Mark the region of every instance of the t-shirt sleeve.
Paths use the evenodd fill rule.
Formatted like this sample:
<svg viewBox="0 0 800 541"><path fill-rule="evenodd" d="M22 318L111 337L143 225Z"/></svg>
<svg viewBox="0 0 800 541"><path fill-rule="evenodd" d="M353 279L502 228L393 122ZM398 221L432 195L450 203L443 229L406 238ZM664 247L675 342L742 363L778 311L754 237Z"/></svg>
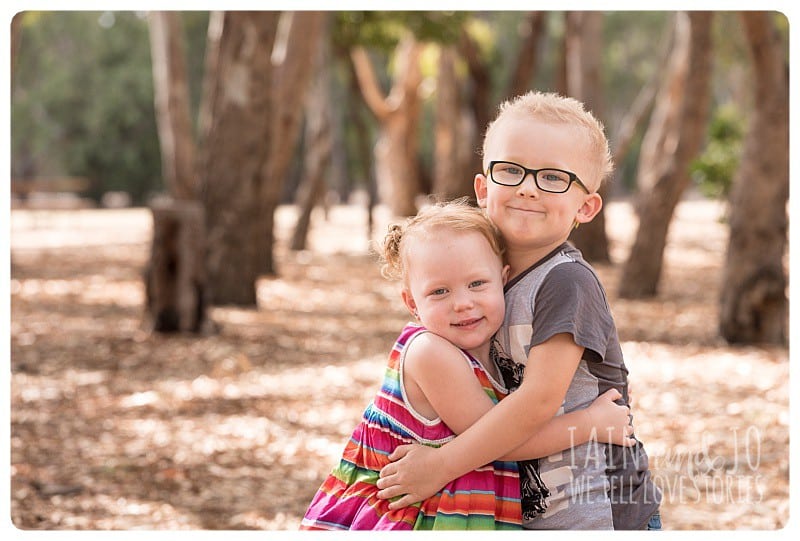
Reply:
<svg viewBox="0 0 800 541"><path fill-rule="evenodd" d="M585 348L584 358L588 361L602 361L606 353L610 334L613 330L613 321L602 286L591 270L578 263L562 263L553 268L544 279L534 301L531 346L539 345L558 333L568 333L573 335L576 344Z"/></svg>

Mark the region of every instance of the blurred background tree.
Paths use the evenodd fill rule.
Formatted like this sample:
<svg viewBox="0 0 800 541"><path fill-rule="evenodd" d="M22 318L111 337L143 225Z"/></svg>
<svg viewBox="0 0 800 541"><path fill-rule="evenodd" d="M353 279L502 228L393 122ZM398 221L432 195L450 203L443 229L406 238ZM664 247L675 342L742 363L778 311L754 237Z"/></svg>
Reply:
<svg viewBox="0 0 800 541"><path fill-rule="evenodd" d="M604 122L618 162L614 181L606 189L605 198L652 198L651 208L664 210L649 228L667 234L675 201L689 192L726 199L736 173L742 169L743 140L753 105L753 71L764 58L753 54L739 12L716 12L707 24L705 61L709 81L697 86L708 92L708 111L696 116L689 131L699 140L683 147L672 180L665 176L670 202L649 191L640 155L645 134L659 128L660 117L654 113L658 90L678 79L663 76L678 43L671 33L677 12L635 11L592 13L589 19L584 12L469 12L335 11L321 47L328 48L329 129L303 128L310 110L320 115L320 101L304 100L306 81L272 103L276 116L291 114L263 143L272 145L265 175L257 238L264 238L257 273L248 272L247 283L258 273L276 272L272 259L271 216L275 204L304 200L306 205L365 199L371 209L379 200L399 215L414 213L422 196L450 197L470 192L473 175L481 169L479 150L483 131L501 101L527 89L568 93L584 100ZM18 181L31 180L42 186L63 176L88 179L85 195L98 203L108 191L126 191L137 206L164 192L146 12L30 12L15 17L14 28L23 27L14 42L11 153L12 190ZM202 142L200 118L209 34L209 12L180 12L185 44L189 99L194 134ZM200 173L230 170L229 192L243 186L245 160L223 160L228 153L212 146L199 149ZM788 19L772 11L761 17L775 61L788 71ZM601 219L574 239L592 261L609 260ZM658 267L647 273L629 270L624 284L637 296L657 296L660 272ZM630 253L632 259L661 262L664 243L662 238ZM311 67L317 49L299 50L273 51L273 63L283 54L301 54L291 65ZM306 162L316 144L331 146L322 170ZM672 107L675 112L691 107L694 96L681 95ZM782 191L777 190L770 212L780 215ZM321 193L297 192L300 185L313 185ZM777 219L770 227L780 236L782 226ZM312 183L304 178L312 174L324 177ZM243 297L255 302L250 285ZM788 174L775 180L788 187ZM215 213L228 204L221 198Z"/></svg>

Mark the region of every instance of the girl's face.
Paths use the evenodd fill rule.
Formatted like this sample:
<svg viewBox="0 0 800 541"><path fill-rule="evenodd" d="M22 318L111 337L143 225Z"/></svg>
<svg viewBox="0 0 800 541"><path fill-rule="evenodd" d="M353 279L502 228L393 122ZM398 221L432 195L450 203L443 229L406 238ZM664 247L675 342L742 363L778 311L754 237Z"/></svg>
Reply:
<svg viewBox="0 0 800 541"><path fill-rule="evenodd" d="M401 294L408 308L428 330L442 337L481 360L487 360L490 340L503 322L505 309L503 290L508 268L504 267L499 256L494 253L484 236L476 232L456 232L445 230L436 230L422 238L416 237L412 239L413 244L406 247L407 267L406 287Z"/></svg>

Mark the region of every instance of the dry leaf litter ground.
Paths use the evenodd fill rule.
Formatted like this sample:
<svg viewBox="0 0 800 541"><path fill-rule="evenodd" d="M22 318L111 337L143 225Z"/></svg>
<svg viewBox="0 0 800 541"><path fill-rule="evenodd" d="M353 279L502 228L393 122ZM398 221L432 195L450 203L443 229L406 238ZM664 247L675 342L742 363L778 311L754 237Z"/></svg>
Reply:
<svg viewBox="0 0 800 541"><path fill-rule="evenodd" d="M144 295L141 273L148 257L151 223L147 210L11 211L11 428L11 520L19 529L259 529L294 530L315 490L328 472L382 376L387 351L406 318L395 286L382 279L365 232L366 212L354 207L333 207L327 215L316 214L308 252L292 253L285 248L296 210L284 206L278 214L280 276L258 281L259 309L215 308L210 313L221 329L216 334L198 337L149 335L141 329ZM726 239L722 205L690 200L681 204L670 232L660 296L650 301L621 301L615 295L619 265L598 268L609 292L634 387L636 424L650 456L653 473L664 492L663 515L666 529L777 529L787 524L789 509L789 368L787 347L729 347L716 336L718 284ZM623 261L636 226L628 204L607 205L613 261ZM379 237L387 218L381 214Z"/></svg>

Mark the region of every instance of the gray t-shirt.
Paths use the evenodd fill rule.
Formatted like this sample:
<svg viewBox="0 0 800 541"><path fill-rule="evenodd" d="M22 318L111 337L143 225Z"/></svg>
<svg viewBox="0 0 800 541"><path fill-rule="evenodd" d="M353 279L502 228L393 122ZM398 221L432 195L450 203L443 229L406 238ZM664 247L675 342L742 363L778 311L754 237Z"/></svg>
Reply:
<svg viewBox="0 0 800 541"><path fill-rule="evenodd" d="M520 384L530 348L560 333L569 333L585 350L558 414L562 414L585 407L606 390L616 387L622 395L621 402L628 403L627 369L624 363L615 325L603 288L596 274L575 248L566 243L511 281L505 291L506 310L504 324L493 341L492 354L510 390L516 389ZM520 462L524 527L532 529L638 529L645 527L651 515L658 509L661 493L652 481L648 468L648 457L641 442L630 448L589 442L542 459Z"/></svg>

